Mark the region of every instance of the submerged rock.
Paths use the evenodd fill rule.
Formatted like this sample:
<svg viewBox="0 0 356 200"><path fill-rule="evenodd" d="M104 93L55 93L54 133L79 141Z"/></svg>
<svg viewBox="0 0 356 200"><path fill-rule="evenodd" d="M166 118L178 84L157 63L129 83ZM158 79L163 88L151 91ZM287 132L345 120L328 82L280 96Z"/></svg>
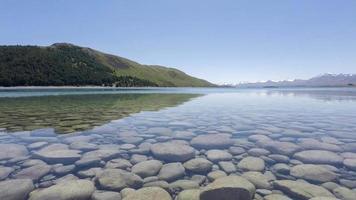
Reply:
<svg viewBox="0 0 356 200"><path fill-rule="evenodd" d="M197 158L189 160L182 165L189 171L200 174L205 174L212 170L211 169L213 164L213 163L206 159L202 158Z"/></svg>
<svg viewBox="0 0 356 200"><path fill-rule="evenodd" d="M303 162L303 163L312 164L326 164L337 165L342 164L343 160L343 158L337 154L333 152L329 151L321 150L305 150L307 151L302 151L295 154L294 155L295 158Z"/></svg>
<svg viewBox="0 0 356 200"><path fill-rule="evenodd" d="M3 200L26 200L28 195L35 187L31 179L11 179L11 180L1 181L0 184L0 199Z"/></svg>
<svg viewBox="0 0 356 200"><path fill-rule="evenodd" d="M85 180L71 180L73 181L68 181L62 182L56 185L46 188L40 190L36 190L30 193L30 197L29 200L47 200L51 199L62 200L86 200L90 198L93 193L95 189L94 185L91 181Z"/></svg>
<svg viewBox="0 0 356 200"><path fill-rule="evenodd" d="M302 149L301 148L301 147L293 143L289 142L283 142L268 140L269 141L263 140L258 142L259 146L261 146L273 153L277 154L288 155L288 156L292 155L296 152Z"/></svg>
<svg viewBox="0 0 356 200"><path fill-rule="evenodd" d="M33 158L41 159L42 160L48 163L52 164L54 163L71 164L80 159L81 158L80 151L76 150L61 149L59 150L41 150L34 153L33 154Z"/></svg>
<svg viewBox="0 0 356 200"><path fill-rule="evenodd" d="M232 155L229 153L225 151L221 150L210 150L206 152L207 157L210 161L215 162L224 161L228 161L232 160Z"/></svg>
<svg viewBox="0 0 356 200"><path fill-rule="evenodd" d="M9 175L11 173L15 170L14 169L10 167L0 167L0 180L6 179Z"/></svg>
<svg viewBox="0 0 356 200"><path fill-rule="evenodd" d="M42 177L49 173L52 167L46 164L38 164L40 165L36 165L23 169L15 174L14 177L18 179L30 179L36 181L40 179Z"/></svg>
<svg viewBox="0 0 356 200"><path fill-rule="evenodd" d="M333 197L335 196L326 189L322 187L304 182L287 180L279 180L274 182L274 184L275 188L281 190L286 193L298 199L305 200L307 200L314 197Z"/></svg>
<svg viewBox="0 0 356 200"><path fill-rule="evenodd" d="M13 158L25 156L28 154L28 151L26 147L22 145L16 144L0 144L0 160L12 159Z"/></svg>
<svg viewBox="0 0 356 200"><path fill-rule="evenodd" d="M124 200L172 200L172 199L169 193L163 189L158 187L145 187L133 192L130 192L127 196L122 199Z"/></svg>
<svg viewBox="0 0 356 200"><path fill-rule="evenodd" d="M162 166L162 162L157 160L147 160L149 161L144 161L137 164L133 166L131 171L136 174L143 178L151 176L153 176L157 175L160 170Z"/></svg>
<svg viewBox="0 0 356 200"><path fill-rule="evenodd" d="M325 182L333 181L334 180L338 177L337 174L322 166L310 164L301 164L303 165L298 165L291 168L290 173L293 176L297 178L300 178L311 181L324 183Z"/></svg>
<svg viewBox="0 0 356 200"><path fill-rule="evenodd" d="M348 168L352 170L355 170L356 172L356 159L345 159L343 162L344 165Z"/></svg>
<svg viewBox="0 0 356 200"><path fill-rule="evenodd" d="M228 134L211 134L207 135L200 135L196 137L191 140L191 145L196 148L199 149L222 149L230 147L233 143L233 140L229 137L232 137Z"/></svg>
<svg viewBox="0 0 356 200"><path fill-rule="evenodd" d="M176 180L184 176L185 174L185 169L181 163L170 163L163 165L163 166L160 171L158 175L159 179L164 180L169 182L172 181Z"/></svg>
<svg viewBox="0 0 356 200"><path fill-rule="evenodd" d="M157 143L152 145L151 147L151 151L156 158L161 159L167 161L176 162L180 162L188 160L195 157L195 150L191 147L187 145L176 143L171 142L167 142L165 143Z"/></svg>
<svg viewBox="0 0 356 200"><path fill-rule="evenodd" d="M177 200L200 200L200 190L196 189L191 189L189 190L185 190L179 193L178 197L177 195Z"/></svg>
<svg viewBox="0 0 356 200"><path fill-rule="evenodd" d="M204 188L201 192L200 196L200 200L215 200L219 199L238 200L251 200L255 193L255 186L247 180L246 179L239 176L227 176L215 180L213 183L211 183Z"/></svg>
<svg viewBox="0 0 356 200"><path fill-rule="evenodd" d="M107 191L96 190L92 195L91 198L91 200L121 200L121 196L120 193L117 192Z"/></svg>
<svg viewBox="0 0 356 200"><path fill-rule="evenodd" d="M237 167L243 170L250 171L263 171L265 167L265 163L263 159L255 157L245 157L247 158L243 158L238 164Z"/></svg>
<svg viewBox="0 0 356 200"><path fill-rule="evenodd" d="M256 188L261 189L272 189L272 186L269 181L268 177L259 172L255 172L251 171L252 172L246 172L241 175L255 185Z"/></svg>
<svg viewBox="0 0 356 200"><path fill-rule="evenodd" d="M130 188L136 188L134 189L141 187L143 184L143 180L138 175L119 169L105 169L97 178L97 182L100 188L102 188L108 190L116 191L120 191L125 188L129 187Z"/></svg>

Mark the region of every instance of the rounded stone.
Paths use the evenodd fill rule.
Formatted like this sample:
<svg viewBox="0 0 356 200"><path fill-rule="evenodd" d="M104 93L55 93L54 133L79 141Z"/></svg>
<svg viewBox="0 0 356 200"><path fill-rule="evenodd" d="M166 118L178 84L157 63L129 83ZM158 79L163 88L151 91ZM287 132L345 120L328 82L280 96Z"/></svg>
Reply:
<svg viewBox="0 0 356 200"><path fill-rule="evenodd" d="M195 154L195 149L187 145L176 143L170 142L166 142L168 143L157 143L152 145L151 147L151 151L156 158L161 159L166 161L177 162L181 162L194 158Z"/></svg>
<svg viewBox="0 0 356 200"><path fill-rule="evenodd" d="M213 163L206 159L202 158L197 158L189 160L182 165L189 171L200 174L205 174L211 171Z"/></svg>
<svg viewBox="0 0 356 200"><path fill-rule="evenodd" d="M11 179L9 180L1 181L0 184L0 199L3 200L26 200L28 195L35 187L31 179Z"/></svg>
<svg viewBox="0 0 356 200"><path fill-rule="evenodd" d="M170 163L163 165L163 166L160 171L158 175L158 178L162 180L168 181L168 182L176 180L184 176L185 174L185 169L181 163Z"/></svg>
<svg viewBox="0 0 356 200"><path fill-rule="evenodd" d="M310 164L304 164L300 165L296 165L290 169L290 174L295 177L311 181L322 183L331 181L335 180L338 176L333 172L322 166Z"/></svg>
<svg viewBox="0 0 356 200"><path fill-rule="evenodd" d="M108 190L116 191L120 191L125 188L129 187L130 188L136 188L134 189L141 187L143 184L143 180L138 175L119 169L105 169L97 178L98 185L102 188Z"/></svg>
<svg viewBox="0 0 356 200"><path fill-rule="evenodd" d="M209 200L226 199L247 200L251 200L255 193L255 186L247 180L245 178L238 176L225 176L227 177L222 177L217 179L212 183L211 183L204 188L201 192L200 196L200 200Z"/></svg>
<svg viewBox="0 0 356 200"><path fill-rule="evenodd" d="M270 184L269 180L266 176L259 172L249 171L251 172L246 172L241 175L255 185L256 188L261 189L272 189L272 185Z"/></svg>
<svg viewBox="0 0 356 200"><path fill-rule="evenodd" d="M232 160L232 155L229 153L225 151L221 150L217 150L213 149L215 150L210 150L206 152L207 157L210 161L215 162L224 161L228 161Z"/></svg>
<svg viewBox="0 0 356 200"><path fill-rule="evenodd" d="M35 158L40 159L46 162L51 164L56 163L69 164L73 163L81 158L80 151L76 150L60 149L62 150L43 150L36 152L33 154L33 158Z"/></svg>
<svg viewBox="0 0 356 200"><path fill-rule="evenodd" d="M120 193L117 192L107 191L96 190L92 195L91 200L121 200L121 196Z"/></svg>
<svg viewBox="0 0 356 200"><path fill-rule="evenodd" d="M307 200L314 197L334 197L334 195L324 188L313 184L310 184L306 182L297 181L285 180L277 180L279 181L274 181L274 187L277 189L281 190L292 197L295 197L296 199Z"/></svg>
<svg viewBox="0 0 356 200"><path fill-rule="evenodd" d="M26 147L22 145L16 144L0 144L0 160L12 159L13 158L25 156L28 154L28 151Z"/></svg>
<svg viewBox="0 0 356 200"><path fill-rule="evenodd" d="M168 192L161 188L157 187L146 187L130 193L122 200L172 200L172 199Z"/></svg>
<svg viewBox="0 0 356 200"><path fill-rule="evenodd" d="M243 170L248 171L263 171L265 167L265 163L263 159L255 157L249 157L251 156L244 158L238 163L237 167Z"/></svg>
<svg viewBox="0 0 356 200"><path fill-rule="evenodd" d="M229 134L210 134L208 135L200 135L196 137L191 140L191 145L196 148L199 149L222 149L230 147L233 143L233 140L231 139Z"/></svg>
<svg viewBox="0 0 356 200"><path fill-rule="evenodd" d="M356 159L345 159L343 162L344 165L348 168L352 170L355 170L356 172Z"/></svg>
<svg viewBox="0 0 356 200"><path fill-rule="evenodd" d="M94 185L91 181L87 180L73 180L69 181L66 181L41 190L36 190L30 193L30 197L29 200L46 200L50 199L69 200L74 200L72 199L81 200L85 200L90 198L93 193L95 189Z"/></svg>
<svg viewBox="0 0 356 200"><path fill-rule="evenodd" d="M191 189L189 190L183 190L182 193L181 191L177 197L177 200L200 200L200 190L196 189Z"/></svg>
<svg viewBox="0 0 356 200"><path fill-rule="evenodd" d="M151 176L153 176L157 175L162 166L163 165L161 161L155 160L147 160L149 161L144 161L137 164L132 167L131 172L132 172L138 175L143 178Z"/></svg>
<svg viewBox="0 0 356 200"><path fill-rule="evenodd" d="M295 154L294 153L294 158L308 164L325 164L338 165L343 163L343 158L337 154L333 152L329 151L321 150L305 150L307 151L302 151Z"/></svg>

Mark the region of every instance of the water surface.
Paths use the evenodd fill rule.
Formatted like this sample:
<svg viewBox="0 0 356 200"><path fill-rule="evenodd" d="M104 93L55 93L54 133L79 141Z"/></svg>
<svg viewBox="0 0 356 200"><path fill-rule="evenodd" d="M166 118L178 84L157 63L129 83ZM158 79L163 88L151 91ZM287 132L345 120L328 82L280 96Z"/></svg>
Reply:
<svg viewBox="0 0 356 200"><path fill-rule="evenodd" d="M3 175L0 179L31 178L37 188L48 187L67 177L92 180L98 189L111 190L95 181L100 177L102 171L114 166L117 159L123 159L131 163L124 170L131 171L131 166L148 159L156 159L165 164L173 162L151 152L151 145L164 143L185 145L194 149L195 153L189 160L195 158L205 158L214 165L205 173L194 173L185 165L185 173L174 180L163 180L170 184L177 180L195 180L197 174L206 179L197 183L199 187L204 187L213 181L208 173L223 171L227 174L241 175L254 170L241 164L247 156L262 160L264 167L260 171L262 175L268 177L269 188L254 185L259 189L279 189L273 181L303 179L307 182L320 186L326 182L333 182L351 190L356 188L356 167L352 163L356 162L356 90L351 88L247 89L221 88L145 88L125 89L81 88L46 89L8 89L0 91L0 144L16 144L26 148L28 152L19 152L10 157L0 154L0 166L10 168L10 173ZM299 176L292 172L279 172L275 164L284 164L292 171L299 165L308 164L325 167L333 176L327 180L320 180L309 175ZM56 151L58 148L64 150L74 149L79 151L79 156L75 159L54 161L38 156L36 152ZM229 141L222 145L213 144L204 148L196 144L197 137L204 135L218 135L223 138L227 137ZM39 165L48 165L52 169L41 173L23 173L30 167L39 163L38 159L45 162ZM209 150L223 151L232 157L212 159ZM331 154L336 159L308 158L309 154L318 154L321 149L328 158ZM175 188L169 191L174 198L183 188ZM54 169L60 165L71 169L60 173ZM99 162L84 162L89 154ZM284 195L292 198L296 195L283 190ZM186 163L186 158L175 162ZM154 176L161 177L158 171ZM255 195L267 195L260 192ZM112 154L107 155L108 149ZM307 157L303 157L306 151Z"/></svg>

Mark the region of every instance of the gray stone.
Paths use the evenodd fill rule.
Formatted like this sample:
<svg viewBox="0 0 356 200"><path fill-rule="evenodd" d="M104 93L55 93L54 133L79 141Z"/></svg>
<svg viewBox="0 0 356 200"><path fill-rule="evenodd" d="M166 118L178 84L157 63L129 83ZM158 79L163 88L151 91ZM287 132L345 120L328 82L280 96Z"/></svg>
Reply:
<svg viewBox="0 0 356 200"><path fill-rule="evenodd" d="M14 177L17 179L30 179L36 181L38 180L50 172L51 168L51 166L44 164L38 164L40 165L36 165L23 169L15 174Z"/></svg>
<svg viewBox="0 0 356 200"><path fill-rule="evenodd" d="M248 154L251 156L258 157L263 156L265 156L271 153L267 150L260 148L253 148L249 150L248 149Z"/></svg>
<svg viewBox="0 0 356 200"><path fill-rule="evenodd" d="M127 196L122 199L124 200L172 200L172 199L169 193L163 189L158 187L145 187L133 192L130 192Z"/></svg>
<svg viewBox="0 0 356 200"><path fill-rule="evenodd" d="M348 168L352 170L355 170L356 172L356 159L345 159L343 162L344 165Z"/></svg>
<svg viewBox="0 0 356 200"><path fill-rule="evenodd" d="M0 180L6 179L9 175L11 173L15 170L14 169L10 167L1 167L0 165Z"/></svg>
<svg viewBox="0 0 356 200"><path fill-rule="evenodd" d="M138 175L119 169L105 169L97 178L98 185L103 189L107 190L118 191L119 191L126 187L135 188L135 189L141 187L143 184L143 180Z"/></svg>
<svg viewBox="0 0 356 200"><path fill-rule="evenodd" d="M194 158L196 159L192 159L184 163L183 166L189 171L200 174L205 174L211 171L213 163L206 159L202 158Z"/></svg>
<svg viewBox="0 0 356 200"><path fill-rule="evenodd" d="M96 190L92 195L91 200L121 200L121 196L120 193L117 192L107 191Z"/></svg>
<svg viewBox="0 0 356 200"><path fill-rule="evenodd" d="M201 149L222 149L230 147L233 143L233 140L229 137L232 137L228 134L211 134L207 135L200 135L196 137L191 140L191 145L196 148Z"/></svg>
<svg viewBox="0 0 356 200"><path fill-rule="evenodd" d="M35 187L31 179L11 179L9 180L1 181L0 184L0 199L3 200L26 200L28 195Z"/></svg>
<svg viewBox="0 0 356 200"><path fill-rule="evenodd" d="M210 150L206 152L207 157L210 161L214 162L225 161L231 161L232 159L232 155L229 153L225 151L221 150L217 150L213 149L215 150Z"/></svg>
<svg viewBox="0 0 356 200"><path fill-rule="evenodd" d="M171 191L179 191L191 189L197 189L199 188L199 184L193 181L189 180L178 180L173 182L171 182L169 187Z"/></svg>
<svg viewBox="0 0 356 200"><path fill-rule="evenodd" d="M71 150L63 149L61 150L41 150L33 153L33 158L41 159L42 160L46 162L51 164L56 163L69 164L73 163L81 158L80 151L76 150Z"/></svg>
<svg viewBox="0 0 356 200"><path fill-rule="evenodd" d="M13 159L11 158L26 156L28 153L28 151L26 147L22 145L16 144L0 144L0 160L2 160Z"/></svg>
<svg viewBox="0 0 356 200"><path fill-rule="evenodd" d="M245 157L247 158L243 158L238 164L237 167L240 169L248 171L263 171L265 167L265 163L263 159L255 157Z"/></svg>
<svg viewBox="0 0 356 200"><path fill-rule="evenodd" d="M219 178L227 176L227 175L224 171L218 170L210 172L207 176L210 181L213 181Z"/></svg>
<svg viewBox="0 0 356 200"><path fill-rule="evenodd" d="M215 180L213 183L211 183L204 188L201 192L200 196L200 200L209 200L226 199L243 200L251 200L255 193L255 189L254 185L244 178L243 178L239 176L227 176Z"/></svg>
<svg viewBox="0 0 356 200"><path fill-rule="evenodd" d="M263 199L268 200L292 200L292 199L284 195L280 194L271 194L263 197L265 198Z"/></svg>
<svg viewBox="0 0 356 200"><path fill-rule="evenodd" d="M298 165L291 168L290 173L294 177L303 179L315 182L323 183L326 182L333 181L339 176L333 172L322 166L311 164L301 164L303 165Z"/></svg>
<svg viewBox="0 0 356 200"><path fill-rule="evenodd" d="M303 163L312 164L325 164L338 165L343 163L343 158L337 154L333 152L329 151L321 150L305 150L307 151L302 151L295 154L294 153L294 158L295 158L303 162Z"/></svg>
<svg viewBox="0 0 356 200"><path fill-rule="evenodd" d="M310 184L306 182L295 181L287 180L277 180L279 181L274 181L274 187L288 194L292 197L303 200L307 200L314 197L334 197L334 195L324 188L316 185Z"/></svg>
<svg viewBox="0 0 356 200"><path fill-rule="evenodd" d="M121 152L120 151L116 149L112 149L108 148L109 149L100 149L88 152L84 154L83 153L83 158L88 158L104 160L105 161L113 159L119 157Z"/></svg>
<svg viewBox="0 0 356 200"><path fill-rule="evenodd" d="M220 168L224 171L229 174L232 173L236 172L236 170L237 170L235 165L231 162L227 161L221 161L217 164L219 164Z"/></svg>
<svg viewBox="0 0 356 200"><path fill-rule="evenodd" d="M259 172L249 171L251 172L246 172L242 174L242 177L246 178L248 180L253 184L254 184L256 188L261 189L272 189L272 185L269 182L268 178L266 176Z"/></svg>
<svg viewBox="0 0 356 200"><path fill-rule="evenodd" d="M272 171L277 172L275 173L288 174L290 173L290 167L286 164L282 163L278 163L276 164L271 167Z"/></svg>
<svg viewBox="0 0 356 200"><path fill-rule="evenodd" d="M356 194L356 192L345 187L338 187L334 189L333 192L337 198L344 200L355 200Z"/></svg>
<svg viewBox="0 0 356 200"><path fill-rule="evenodd" d="M158 175L159 179L164 180L169 182L172 181L176 180L184 176L185 174L185 169L181 163L170 163L163 165L163 166L160 171Z"/></svg>
<svg viewBox="0 0 356 200"><path fill-rule="evenodd" d="M90 143L81 141L76 141L78 142L74 142L69 145L69 148L76 150L85 151L85 152L87 151L91 151L99 149L97 148L99 147L95 144Z"/></svg>
<svg viewBox="0 0 356 200"><path fill-rule="evenodd" d="M147 156L143 155L135 154L133 156L132 154L130 161L132 164L136 164L147 160L148 159Z"/></svg>
<svg viewBox="0 0 356 200"><path fill-rule="evenodd" d="M36 190L30 193L30 197L29 200L47 200L51 199L66 200L86 200L90 198L93 193L95 189L94 185L91 181L85 180L73 180L71 181L62 182L60 183L52 186L41 190Z"/></svg>
<svg viewBox="0 0 356 200"><path fill-rule="evenodd" d="M273 153L278 154L286 155L288 156L292 155L296 152L302 149L299 146L289 142L270 141L261 141L257 143L261 146Z"/></svg>
<svg viewBox="0 0 356 200"><path fill-rule="evenodd" d="M200 190L196 189L192 189L188 190L185 190L179 193L177 197L177 200L200 200Z"/></svg>
<svg viewBox="0 0 356 200"><path fill-rule="evenodd" d="M137 164L133 166L131 172L132 172L138 175L143 178L150 176L154 176L157 175L160 170L162 166L162 162L157 160L147 160L149 161L144 161Z"/></svg>
<svg viewBox="0 0 356 200"><path fill-rule="evenodd" d="M111 168L126 169L130 167L132 167L132 165L128 160L122 159L118 158L120 159L115 159L111 160L106 163L106 168Z"/></svg>
<svg viewBox="0 0 356 200"><path fill-rule="evenodd" d="M161 159L166 161L177 162L182 162L190 159L195 157L195 150L191 147L187 145L176 143L171 142L167 142L165 143L157 143L152 145L151 147L151 151L156 158Z"/></svg>

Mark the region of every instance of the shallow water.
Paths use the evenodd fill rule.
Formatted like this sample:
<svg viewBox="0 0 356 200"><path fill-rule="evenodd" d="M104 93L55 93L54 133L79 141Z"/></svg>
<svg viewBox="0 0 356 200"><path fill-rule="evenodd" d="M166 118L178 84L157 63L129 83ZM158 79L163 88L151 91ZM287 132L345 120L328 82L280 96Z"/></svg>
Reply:
<svg viewBox="0 0 356 200"><path fill-rule="evenodd" d="M77 178L91 180L98 190L122 190L109 188L99 182L102 170L116 166L112 162L119 158L127 160L131 164L121 169L131 171L131 165L147 160L156 159L163 163L176 162L182 163L193 158L206 158L214 164L206 173L197 173L185 168L185 173L174 179L164 179L158 172L154 174L152 180L146 178L143 182L157 184L157 178L171 183L177 180L194 180L198 174L211 178L197 183L202 188L214 180L207 173L220 170L230 174L240 175L249 171L259 171L268 178L269 187L263 188L257 184L256 188L269 190L278 189L291 198L295 198L295 194L288 192L273 184L274 180L290 180L303 179L308 182L317 185L327 182L334 182L351 190L356 188L356 126L356 90L351 88L264 89L234 89L230 88L212 89L183 88L147 89L137 88L133 90L123 89L102 89L92 88L83 90L79 89L20 89L0 91L0 143L9 144L20 144L15 153L9 156L0 153L0 165L7 167L8 173L0 174L0 179L28 178L32 179L37 188L48 187L71 175L69 179ZM193 147L195 156L184 159L171 160L150 152L151 144L168 142ZM298 165L311 164L325 167L331 175L325 179L310 178L310 174L298 175L294 172L279 171L278 164L284 163L289 170ZM217 135L227 137L231 142L222 141L222 145L213 144L204 148L193 142L198 135ZM35 152L75 149L78 155L71 159L64 156L54 160L41 157L35 153ZM264 165L260 171L239 165L242 159L250 156L263 159ZM218 148L232 156L227 158L220 155L214 160L206 151ZM174 198L181 190L183 186L171 186L168 190ZM311 154L316 153L316 158L303 157L297 153L312 150ZM328 160L318 159L319 152L313 150L323 150L319 157L333 155L335 159ZM88 154L97 161L79 163L87 158ZM38 170L37 165L48 165L50 170ZM258 191L255 196L266 196L268 192ZM283 148L284 143L296 146ZM111 150L104 154L100 150ZM142 185L127 187L140 188ZM24 146L28 150L20 149ZM10 146L4 146L2 150ZM64 170L63 164L68 170ZM26 171L30 167L34 168Z"/></svg>

